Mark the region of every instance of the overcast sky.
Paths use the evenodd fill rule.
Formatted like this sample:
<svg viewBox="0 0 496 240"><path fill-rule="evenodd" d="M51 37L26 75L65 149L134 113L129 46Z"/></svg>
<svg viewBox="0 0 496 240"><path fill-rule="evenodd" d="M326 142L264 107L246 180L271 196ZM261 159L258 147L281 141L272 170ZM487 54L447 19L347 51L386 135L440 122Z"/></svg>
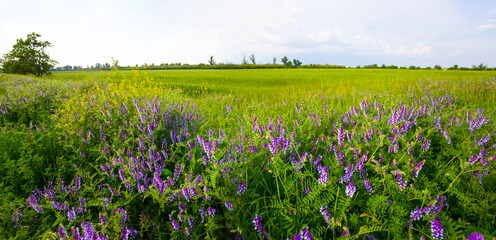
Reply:
<svg viewBox="0 0 496 240"><path fill-rule="evenodd" d="M58 61L60 65L80 65L84 66L108 62L107 55L118 59L120 65L131 65L147 63L206 63L211 55L218 62L241 63L243 56L254 54L258 63L270 63L275 56L279 63L282 56L299 59L304 63L336 64L348 66L371 64L432 66L436 64L446 67L456 64L469 67L475 64L483 63L496 68L496 1L492 0L374 0L338 0L334 1L294 0L243 0L204 0L200 1L186 0L78 0L0 0L0 55L10 51L18 38L25 38L28 33L35 32L42 35L41 40L48 40L54 45L49 51L52 58Z"/></svg>

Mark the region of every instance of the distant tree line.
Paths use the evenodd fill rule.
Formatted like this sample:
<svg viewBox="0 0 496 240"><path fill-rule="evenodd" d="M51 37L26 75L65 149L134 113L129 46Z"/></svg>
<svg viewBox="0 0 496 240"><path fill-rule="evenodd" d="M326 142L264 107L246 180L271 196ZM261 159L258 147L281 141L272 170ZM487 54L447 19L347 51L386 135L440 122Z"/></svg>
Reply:
<svg viewBox="0 0 496 240"><path fill-rule="evenodd" d="M272 63L257 63L256 58L254 54L250 54L248 58L244 55L240 64L228 63L220 63L215 60L213 56L210 56L206 63L195 64L179 63L161 63L157 65L153 63L149 64L145 63L140 65L136 64L134 67L130 66L118 66L118 61L115 59L113 64L105 63L104 64L98 63L87 67L66 65L52 68L52 71L91 70L109 70L114 67L118 67L122 70L129 70L137 68L152 70L179 69L259 69L282 68L316 68L339 69L349 68L364 69L405 69L414 70L418 69L431 70L496 70L496 68L490 68L486 65L482 63L478 65L474 65L470 68L464 67L460 67L456 65L447 68L438 65L423 67L412 65L408 66L384 65L373 64L353 67L348 67L341 65L319 64L311 64L303 65L299 59L294 59L290 60L287 56L283 56L278 64L276 56L272 58Z"/></svg>

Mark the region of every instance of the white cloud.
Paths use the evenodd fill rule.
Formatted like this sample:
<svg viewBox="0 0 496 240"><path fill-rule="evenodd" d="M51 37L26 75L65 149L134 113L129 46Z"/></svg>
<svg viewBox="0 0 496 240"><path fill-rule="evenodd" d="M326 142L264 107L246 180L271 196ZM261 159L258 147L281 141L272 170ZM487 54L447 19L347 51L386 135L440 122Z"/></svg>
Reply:
<svg viewBox="0 0 496 240"><path fill-rule="evenodd" d="M388 41L383 38L369 34L349 35L342 32L339 27L335 27L331 29L307 33L306 36L311 43L316 45L327 46L327 49L336 44L342 47L340 49L354 49L370 55L371 54L381 54L399 56L427 56L432 52L433 48L427 45L423 42L407 44L402 42L408 42L408 38L400 38L395 41Z"/></svg>
<svg viewBox="0 0 496 240"><path fill-rule="evenodd" d="M496 24L489 23L487 24L481 25L476 28L477 30L483 32L481 31L493 30L491 29L496 29Z"/></svg>

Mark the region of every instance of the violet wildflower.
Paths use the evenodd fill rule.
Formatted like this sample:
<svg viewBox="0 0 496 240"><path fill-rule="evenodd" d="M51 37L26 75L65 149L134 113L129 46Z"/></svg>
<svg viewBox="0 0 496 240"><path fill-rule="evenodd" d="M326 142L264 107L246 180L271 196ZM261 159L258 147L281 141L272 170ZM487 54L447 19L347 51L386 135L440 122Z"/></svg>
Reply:
<svg viewBox="0 0 496 240"><path fill-rule="evenodd" d="M237 194L239 195L243 194L246 190L246 182L240 182L238 185L238 189Z"/></svg>
<svg viewBox="0 0 496 240"><path fill-rule="evenodd" d="M200 215L202 220L202 222L204 222L204 218L206 215L206 214L203 208L202 208L198 211L200 211Z"/></svg>
<svg viewBox="0 0 496 240"><path fill-rule="evenodd" d="M193 218L189 218L187 219L189 224L192 229L194 225L193 222L194 224L194 219Z"/></svg>
<svg viewBox="0 0 496 240"><path fill-rule="evenodd" d="M415 166L414 172L414 176L417 177L418 177L418 174L425 162L425 160L424 160L420 162Z"/></svg>
<svg viewBox="0 0 496 240"><path fill-rule="evenodd" d="M323 167L319 165L317 168L320 174L320 178L318 180L319 184L324 185L324 186L328 184L327 183L329 179L329 175L327 171L328 171L329 167Z"/></svg>
<svg viewBox="0 0 496 240"><path fill-rule="evenodd" d="M262 218L257 214L253 220L252 222L254 223L255 229L259 234L265 236L263 237L267 237L265 233L265 228L264 230L261 220L262 222Z"/></svg>
<svg viewBox="0 0 496 240"><path fill-rule="evenodd" d="M76 219L76 215L75 211L71 209L71 210L68 211L68 218L70 221L74 221Z"/></svg>
<svg viewBox="0 0 496 240"><path fill-rule="evenodd" d="M349 235L348 228L347 227L343 227L342 237L343 236L348 236Z"/></svg>
<svg viewBox="0 0 496 240"><path fill-rule="evenodd" d="M63 240L67 239L68 237L68 236L67 232L64 226L62 224L59 228L58 233L60 239Z"/></svg>
<svg viewBox="0 0 496 240"><path fill-rule="evenodd" d="M100 213L99 212L99 217L100 221L102 224L103 225L107 225L108 221L107 222L107 218L104 214Z"/></svg>
<svg viewBox="0 0 496 240"><path fill-rule="evenodd" d="M482 233L476 232L474 233L473 233L466 239L469 240L485 240L485 239Z"/></svg>
<svg viewBox="0 0 496 240"><path fill-rule="evenodd" d="M414 221L416 220L420 220L422 218L423 214L423 209L421 208L416 207L414 210L413 209L410 215L410 220Z"/></svg>
<svg viewBox="0 0 496 240"><path fill-rule="evenodd" d="M430 145L430 140L428 139L427 138L422 146L422 151L425 152L429 149Z"/></svg>
<svg viewBox="0 0 496 240"><path fill-rule="evenodd" d="M373 192L373 191L372 187L367 179L365 179L364 182L364 184L366 188L369 193L370 196Z"/></svg>
<svg viewBox="0 0 496 240"><path fill-rule="evenodd" d="M300 232L301 236L302 236L302 240L312 240L314 239L309 230L309 227L308 226Z"/></svg>
<svg viewBox="0 0 496 240"><path fill-rule="evenodd" d="M331 218L331 216L328 211L327 206L322 206L320 209L320 211L329 227L330 227L332 223Z"/></svg>
<svg viewBox="0 0 496 240"><path fill-rule="evenodd" d="M351 180L349 184L346 187L346 196L347 194L350 198L354 198L353 197L356 191L356 187L353 185L353 181Z"/></svg>
<svg viewBox="0 0 496 240"><path fill-rule="evenodd" d="M353 165L354 164L350 163L349 166L345 167L345 174L339 181L339 183L343 184L344 183L350 181L353 173Z"/></svg>
<svg viewBox="0 0 496 240"><path fill-rule="evenodd" d="M442 239L444 238L444 234L443 233L444 229L443 228L439 222L439 220L431 220L431 233L433 238L436 239Z"/></svg>
<svg viewBox="0 0 496 240"><path fill-rule="evenodd" d="M173 227L175 231L179 231L179 225L177 221L173 219L172 219L171 223L172 221L172 227Z"/></svg>
<svg viewBox="0 0 496 240"><path fill-rule="evenodd" d="M230 211L234 211L234 209L233 205L229 202L225 202L225 203L226 209L227 207Z"/></svg>
<svg viewBox="0 0 496 240"><path fill-rule="evenodd" d="M183 188L182 191L182 193L185 198L189 203L190 200L190 196L188 190L188 188Z"/></svg>
<svg viewBox="0 0 496 240"><path fill-rule="evenodd" d="M215 216L215 211L217 210L213 209L215 208L209 207L207 210L208 213L210 218Z"/></svg>
<svg viewBox="0 0 496 240"><path fill-rule="evenodd" d="M95 231L94 227L93 227L91 222L84 222L80 224L83 230L82 237L84 239L96 239L96 238L98 235L97 231Z"/></svg>
<svg viewBox="0 0 496 240"><path fill-rule="evenodd" d="M71 227L74 239L79 239L80 237L80 235L79 228L75 227L77 228Z"/></svg>
<svg viewBox="0 0 496 240"><path fill-rule="evenodd" d="M341 147L344 139L344 131L341 127L340 130L339 128L337 132L338 134L338 143Z"/></svg>

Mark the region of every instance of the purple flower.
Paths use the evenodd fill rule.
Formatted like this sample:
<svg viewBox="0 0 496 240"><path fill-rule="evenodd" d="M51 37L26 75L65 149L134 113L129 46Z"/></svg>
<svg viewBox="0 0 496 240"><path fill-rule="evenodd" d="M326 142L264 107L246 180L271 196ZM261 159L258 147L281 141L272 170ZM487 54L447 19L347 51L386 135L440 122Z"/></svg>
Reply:
<svg viewBox="0 0 496 240"><path fill-rule="evenodd" d="M100 213L99 212L100 223L101 221L102 225L106 225L107 223L107 218L104 214Z"/></svg>
<svg viewBox="0 0 496 240"><path fill-rule="evenodd" d="M206 214L203 208L202 208L198 211L200 211L200 215L202 220L202 222L204 222L204 218L206 215Z"/></svg>
<svg viewBox="0 0 496 240"><path fill-rule="evenodd" d="M318 182L322 185L326 186L329 179L329 175L327 171L328 171L329 167L321 167L320 164L317 168L320 174L320 179L319 177Z"/></svg>
<svg viewBox="0 0 496 240"><path fill-rule="evenodd" d="M348 236L349 235L348 228L347 227L343 227L342 237L343 236Z"/></svg>
<svg viewBox="0 0 496 240"><path fill-rule="evenodd" d="M194 224L193 226L194 220L195 219L189 218L188 217L188 222L191 228L193 228Z"/></svg>
<svg viewBox="0 0 496 240"><path fill-rule="evenodd" d="M364 182L364 184L366 188L369 193L370 196L373 192L373 191L372 187L367 179L365 179Z"/></svg>
<svg viewBox="0 0 496 240"><path fill-rule="evenodd" d="M76 219L76 215L74 209L73 211L72 209L68 211L68 218L70 221L74 221Z"/></svg>
<svg viewBox="0 0 496 240"><path fill-rule="evenodd" d="M174 180L177 180L178 179L180 174L182 170L183 169L182 164L178 164L175 169L174 176Z"/></svg>
<svg viewBox="0 0 496 240"><path fill-rule="evenodd" d="M173 227L175 231L179 231L179 225L177 221L173 219L172 219L171 223L172 221L172 227Z"/></svg>
<svg viewBox="0 0 496 240"><path fill-rule="evenodd" d="M98 237L98 233L99 232L95 231L94 227L93 227L91 222L84 222L80 224L83 230L82 237L84 239L95 239Z"/></svg>
<svg viewBox="0 0 496 240"><path fill-rule="evenodd" d="M215 213L216 210L214 208L210 207L207 209L207 213L208 212L210 218L213 217L214 217Z"/></svg>
<svg viewBox="0 0 496 240"><path fill-rule="evenodd" d="M433 238L436 239L442 239L444 238L444 234L443 233L444 229L443 228L439 222L439 220L431 220L431 233Z"/></svg>
<svg viewBox="0 0 496 240"><path fill-rule="evenodd" d="M425 152L429 149L430 145L430 140L428 139L427 138L422 146L422 151Z"/></svg>
<svg viewBox="0 0 496 240"><path fill-rule="evenodd" d="M339 128L337 132L338 134L338 143L341 147L344 139L344 131L341 127L340 130Z"/></svg>
<svg viewBox="0 0 496 240"><path fill-rule="evenodd" d="M340 184L350 181L353 173L353 164L351 163L350 162L349 166L345 167L345 174L339 181L339 183L342 183Z"/></svg>
<svg viewBox="0 0 496 240"><path fill-rule="evenodd" d="M225 206L231 211L234 211L234 209L233 205L229 202L225 202Z"/></svg>
<svg viewBox="0 0 496 240"><path fill-rule="evenodd" d="M320 209L320 211L329 227L330 227L332 223L331 219L331 215L328 213L327 206L322 206Z"/></svg>
<svg viewBox="0 0 496 240"><path fill-rule="evenodd" d="M254 223L255 229L259 234L265 236L263 237L269 238L266 235L264 227L263 229L262 221L261 223L262 219L258 214L257 214L253 220L252 222Z"/></svg>
<svg viewBox="0 0 496 240"><path fill-rule="evenodd" d="M418 177L418 174L425 162L425 160L424 160L420 162L415 166L414 171L414 176L417 177Z"/></svg>
<svg viewBox="0 0 496 240"><path fill-rule="evenodd" d="M302 236L302 240L313 240L313 236L311 234L309 230L309 227L308 226L300 232L301 236Z"/></svg>
<svg viewBox="0 0 496 240"><path fill-rule="evenodd" d="M78 210L75 211L84 212L88 211L86 209L86 205L85 198L80 197L79 199L80 207Z"/></svg>
<svg viewBox="0 0 496 240"><path fill-rule="evenodd" d="M351 180L349 184L346 187L346 191L345 189L346 195L347 195L351 198L353 198L354 195L356 191L356 187L353 185L353 181Z"/></svg>
<svg viewBox="0 0 496 240"><path fill-rule="evenodd" d="M246 190L246 182L240 182L238 185L238 189L237 194L239 195L243 194Z"/></svg>
<svg viewBox="0 0 496 240"><path fill-rule="evenodd" d="M183 188L182 191L183 195L188 202L190 201L190 196L188 190L188 188Z"/></svg>
<svg viewBox="0 0 496 240"><path fill-rule="evenodd" d="M482 233L476 232L474 233L473 233L466 239L469 240L485 240L485 239Z"/></svg>
<svg viewBox="0 0 496 240"><path fill-rule="evenodd" d="M414 221L416 220L420 220L422 218L423 214L423 209L421 208L416 207L414 210L413 209L410 215L410 220Z"/></svg>
<svg viewBox="0 0 496 240"><path fill-rule="evenodd" d="M69 237L68 236L68 235L66 230L64 226L62 225L59 227L58 234L60 238L60 239L64 240Z"/></svg>

